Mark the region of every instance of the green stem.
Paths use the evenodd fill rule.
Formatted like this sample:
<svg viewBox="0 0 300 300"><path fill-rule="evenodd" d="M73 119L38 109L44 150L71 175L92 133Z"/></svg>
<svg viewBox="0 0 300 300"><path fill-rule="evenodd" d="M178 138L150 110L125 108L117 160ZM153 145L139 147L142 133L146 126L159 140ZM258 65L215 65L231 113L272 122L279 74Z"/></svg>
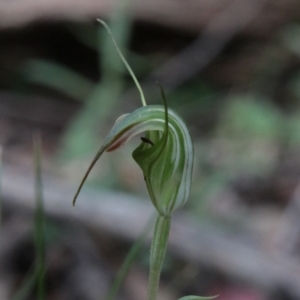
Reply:
<svg viewBox="0 0 300 300"><path fill-rule="evenodd" d="M166 216L158 215L156 221L155 229L154 230L154 234L151 247L150 262L150 270L148 286L147 300L156 300L158 291L160 277L162 266L164 259L166 251L169 233L171 221L171 218Z"/></svg>
<svg viewBox="0 0 300 300"><path fill-rule="evenodd" d="M146 106L146 102L145 97L143 93L142 89L133 71L130 66L127 62L125 58L121 52L116 42L110 29L106 23L102 20L98 18L97 21L101 23L105 28L110 36L113 43L116 49L116 50L124 64L131 76L136 86L139 91L141 97L142 105L145 106Z"/></svg>

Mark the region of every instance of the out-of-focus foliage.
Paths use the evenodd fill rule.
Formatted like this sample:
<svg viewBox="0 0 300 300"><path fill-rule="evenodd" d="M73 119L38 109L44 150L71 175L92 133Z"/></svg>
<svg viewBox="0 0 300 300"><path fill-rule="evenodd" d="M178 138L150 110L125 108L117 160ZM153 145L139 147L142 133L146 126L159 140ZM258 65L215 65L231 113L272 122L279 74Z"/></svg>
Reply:
<svg viewBox="0 0 300 300"><path fill-rule="evenodd" d="M73 159L86 156L91 150L96 148L99 142L97 137L99 130L105 123L106 119L114 108L119 98L124 85L124 75L123 77L124 66L115 52L111 50L111 42L107 35L103 33L101 28L97 29L95 34L95 30L84 27L82 32L77 28L75 36L84 44L94 48L93 38L96 38L97 48L99 56L99 65L102 76L98 83L94 83L66 67L50 61L34 60L28 61L24 66L25 77L30 81L48 86L86 103L78 115L69 126L63 139L63 146L62 157L65 159ZM111 28L121 48L125 50L130 30L130 20L124 8L116 10L111 20Z"/></svg>
<svg viewBox="0 0 300 300"><path fill-rule="evenodd" d="M93 85L91 81L70 69L65 66L61 66L54 62L45 61L41 60L28 60L24 65L24 75L28 81L38 84L44 85L57 90L77 100L82 101L91 93Z"/></svg>
<svg viewBox="0 0 300 300"><path fill-rule="evenodd" d="M221 118L216 129L216 139L218 140L220 157L218 167L225 168L228 174L237 173L254 173L262 175L271 170L277 157L278 151L278 142L282 138L284 126L280 113L268 100L250 95L238 95L225 100Z"/></svg>

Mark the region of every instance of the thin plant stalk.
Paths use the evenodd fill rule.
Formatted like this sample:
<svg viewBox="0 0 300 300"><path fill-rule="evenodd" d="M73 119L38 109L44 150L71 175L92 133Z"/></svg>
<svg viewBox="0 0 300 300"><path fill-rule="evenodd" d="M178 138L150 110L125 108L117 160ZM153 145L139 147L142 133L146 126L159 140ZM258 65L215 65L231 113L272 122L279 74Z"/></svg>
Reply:
<svg viewBox="0 0 300 300"><path fill-rule="evenodd" d="M45 300L45 223L44 219L43 198L43 192L41 170L41 138L39 133L36 133L33 140L34 148L35 179L35 198L36 204L34 232L35 230L35 240L36 256L35 267L37 279L37 300Z"/></svg>
<svg viewBox="0 0 300 300"><path fill-rule="evenodd" d="M166 216L158 215L156 221L153 238L151 246L150 259L150 268L148 285L147 300L156 300L158 291L161 271L166 251L171 222L171 218Z"/></svg>
<svg viewBox="0 0 300 300"><path fill-rule="evenodd" d="M141 99L143 107L144 106L146 106L146 102L144 94L142 89L133 71L123 55L120 50L114 38L110 29L107 24L103 20L99 19L96 20L103 25L107 31L115 47L115 48L119 55L126 68L130 74L140 94Z"/></svg>

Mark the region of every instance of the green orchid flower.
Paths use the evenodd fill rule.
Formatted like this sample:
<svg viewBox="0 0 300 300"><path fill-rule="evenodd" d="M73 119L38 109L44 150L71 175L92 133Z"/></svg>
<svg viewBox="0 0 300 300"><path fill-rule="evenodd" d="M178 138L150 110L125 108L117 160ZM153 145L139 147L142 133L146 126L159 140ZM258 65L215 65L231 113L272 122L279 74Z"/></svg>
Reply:
<svg viewBox="0 0 300 300"><path fill-rule="evenodd" d="M97 20L106 28L119 55L132 77L140 93L143 106L132 113L119 117L104 142L87 171L78 189L73 201L74 206L77 197L89 173L104 151L112 151L118 148L126 142L132 137L146 131L146 137L142 138L142 143L133 153L133 157L143 171L149 194L153 204L160 215L170 216L172 212L183 205L187 200L190 192L193 160L193 147L191 138L188 130L185 124L179 116L174 112L168 109L164 93L161 86L161 92L164 103L164 106L155 105L147 106L143 92L131 68L119 49L107 24L103 21L99 19Z"/></svg>
<svg viewBox="0 0 300 300"><path fill-rule="evenodd" d="M171 215L176 209L180 207L187 201L191 187L191 183L193 160L193 147L191 138L186 126L180 117L174 111L168 110L163 92L164 105L156 105L144 106L129 114L119 117L90 165L74 197L73 204L75 204L76 199L83 185L94 165L105 151L109 152L119 148L134 136L146 132L146 137L142 137L142 143L137 147L133 153L133 158L142 169L151 200L158 213L151 249L148 300L152 300L156 299L157 292L161 270L166 250L171 221Z"/></svg>
<svg viewBox="0 0 300 300"><path fill-rule="evenodd" d="M146 132L146 137L142 138L142 143L133 153L133 157L143 171L146 183L152 202L159 214L166 216L170 216L172 212L183 205L187 200L190 192L193 160L193 150L192 141L188 131L182 119L173 111L168 109L166 103L165 106L159 105L144 106L127 115L121 117L117 120L88 169L79 187L73 202L75 204L76 199L89 173L97 161L103 153L115 150L119 148L135 135Z"/></svg>

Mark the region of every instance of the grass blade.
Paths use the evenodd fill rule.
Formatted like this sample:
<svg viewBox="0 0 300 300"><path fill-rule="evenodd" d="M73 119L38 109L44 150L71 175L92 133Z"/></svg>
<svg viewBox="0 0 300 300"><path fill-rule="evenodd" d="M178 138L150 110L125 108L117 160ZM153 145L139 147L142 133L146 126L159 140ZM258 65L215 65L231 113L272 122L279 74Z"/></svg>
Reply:
<svg viewBox="0 0 300 300"><path fill-rule="evenodd" d="M150 219L147 223L143 231L139 237L135 242L131 248L122 264L122 265L113 284L112 285L105 299L106 300L111 300L115 299L116 296L127 275L131 268L133 264L136 260L144 244L146 238L152 229L152 226L154 222L156 215L155 213Z"/></svg>
<svg viewBox="0 0 300 300"><path fill-rule="evenodd" d="M27 61L24 66L24 75L28 81L32 82L36 84L40 84L45 86L50 87L71 97L79 101L83 101L91 92L93 88L94 84L93 82L76 72L65 66L59 64L53 61L50 61L38 59L33 59Z"/></svg>
<svg viewBox="0 0 300 300"><path fill-rule="evenodd" d="M36 282L37 274L36 270L31 270L27 275L25 278L21 287L18 291L16 295L14 296L12 300L23 300L27 298L29 296L33 289Z"/></svg>
<svg viewBox="0 0 300 300"><path fill-rule="evenodd" d="M45 300L45 232L44 228L45 226L44 222L43 197L43 191L41 173L41 138L39 133L34 135L33 145L34 143L34 153L35 175L35 198L36 202L35 219L34 229L35 233L36 263L35 267L37 279L37 300Z"/></svg>

